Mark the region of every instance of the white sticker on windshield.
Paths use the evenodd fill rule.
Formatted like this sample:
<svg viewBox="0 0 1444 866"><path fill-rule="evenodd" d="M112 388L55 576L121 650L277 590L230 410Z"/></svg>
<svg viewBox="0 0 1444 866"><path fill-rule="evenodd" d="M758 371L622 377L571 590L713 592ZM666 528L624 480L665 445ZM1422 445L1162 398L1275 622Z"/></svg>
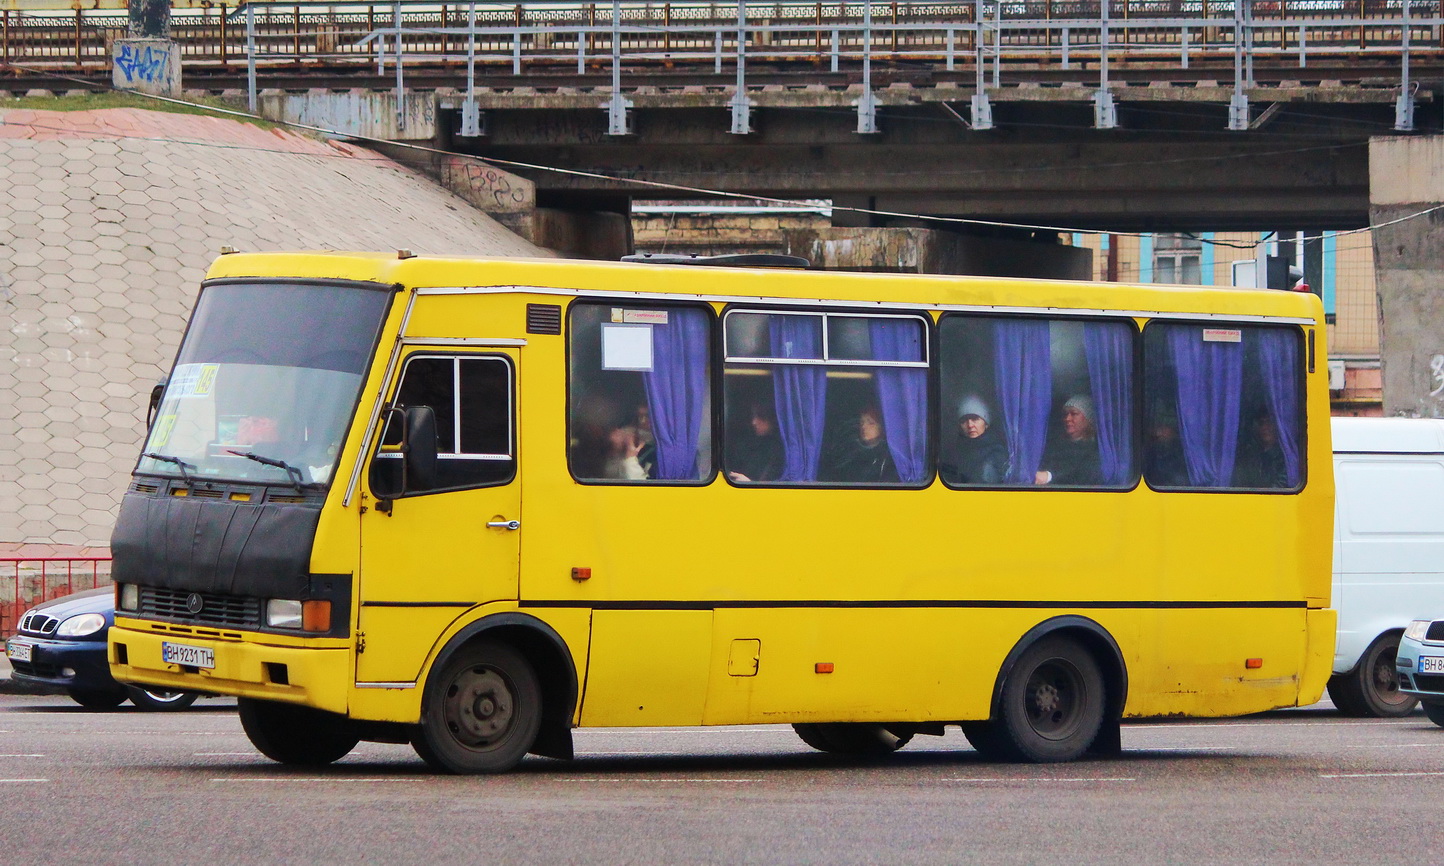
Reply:
<svg viewBox="0 0 1444 866"><path fill-rule="evenodd" d="M652 327L647 325L602 324L602 369L651 372L653 368L652 341Z"/></svg>
<svg viewBox="0 0 1444 866"><path fill-rule="evenodd" d="M166 388L167 398L182 399L210 396L214 388L219 365L215 364L184 364L176 367Z"/></svg>

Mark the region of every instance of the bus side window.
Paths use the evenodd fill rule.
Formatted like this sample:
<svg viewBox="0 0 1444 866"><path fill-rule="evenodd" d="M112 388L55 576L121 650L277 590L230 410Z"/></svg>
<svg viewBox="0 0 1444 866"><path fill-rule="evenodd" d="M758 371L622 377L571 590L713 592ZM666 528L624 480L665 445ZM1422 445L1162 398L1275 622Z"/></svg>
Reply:
<svg viewBox="0 0 1444 866"><path fill-rule="evenodd" d="M1166 489L1299 489L1304 479L1302 338L1297 328L1268 326L1154 322L1145 329L1145 410L1147 421L1145 476L1150 486Z"/></svg>
<svg viewBox="0 0 1444 866"><path fill-rule="evenodd" d="M939 417L939 475L951 486L1009 486L1131 488L1137 479L1135 452L1135 329L1130 321L948 315L940 322L940 361L942 408Z"/></svg>
<svg viewBox="0 0 1444 866"><path fill-rule="evenodd" d="M625 306L580 302L571 308L569 334L569 461L572 475L579 480L606 482L704 482L712 477L711 342L712 317L709 309L698 306Z"/></svg>
<svg viewBox="0 0 1444 866"><path fill-rule="evenodd" d="M515 474L511 366L506 359L472 356L413 356L406 364L394 403L398 407L429 406L435 414L438 458L436 484L426 489L408 489L407 495L509 483ZM373 491L380 497L393 497L401 493L400 456L378 453L373 460L370 479ZM399 444L400 432L389 421L381 436L383 444Z"/></svg>
<svg viewBox="0 0 1444 866"><path fill-rule="evenodd" d="M923 486L931 480L932 468L929 458L929 352L927 320L924 315L833 312L732 310L724 317L726 474L733 484L797 484L830 483L852 486Z"/></svg>

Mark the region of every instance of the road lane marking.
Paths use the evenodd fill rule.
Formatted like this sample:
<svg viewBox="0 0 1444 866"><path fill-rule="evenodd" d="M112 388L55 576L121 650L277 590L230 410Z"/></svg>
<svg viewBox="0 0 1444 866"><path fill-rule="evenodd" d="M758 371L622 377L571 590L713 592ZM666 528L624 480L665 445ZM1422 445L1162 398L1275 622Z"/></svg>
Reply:
<svg viewBox="0 0 1444 866"><path fill-rule="evenodd" d="M1133 777L1078 777L1060 778L1038 777L1009 777L999 778L963 777L961 778L948 778L938 779L941 782L978 783L1065 783L1102 782L1134 782L1138 780Z"/></svg>
<svg viewBox="0 0 1444 866"><path fill-rule="evenodd" d="M605 783L717 783L740 784L753 783L761 780L755 779L699 778L591 778L562 778L554 779L555 782L574 783L588 783L592 782Z"/></svg>
<svg viewBox="0 0 1444 866"><path fill-rule="evenodd" d="M209 782L220 783L246 782L267 783L305 783L328 782L363 783L391 782L402 783L417 783L425 780L409 778L363 778L341 777L311 777L289 778L264 778L246 777L244 778L211 778Z"/></svg>
<svg viewBox="0 0 1444 866"><path fill-rule="evenodd" d="M0 784L9 783L46 783L50 781L48 778L18 778L16 779L0 779Z"/></svg>
<svg viewBox="0 0 1444 866"><path fill-rule="evenodd" d="M249 756L260 757L261 753L257 751L239 751L237 752L211 752L193 753L193 756L224 756L228 757L237 756Z"/></svg>
<svg viewBox="0 0 1444 866"><path fill-rule="evenodd" d="M42 754L0 754L0 758L42 758L46 756Z"/></svg>
<svg viewBox="0 0 1444 866"><path fill-rule="evenodd" d="M1444 776L1444 771L1431 771L1427 772L1417 771L1415 772L1385 772L1338 774L1320 774L1319 778L1332 779L1377 778L1423 777L1433 777Z"/></svg>

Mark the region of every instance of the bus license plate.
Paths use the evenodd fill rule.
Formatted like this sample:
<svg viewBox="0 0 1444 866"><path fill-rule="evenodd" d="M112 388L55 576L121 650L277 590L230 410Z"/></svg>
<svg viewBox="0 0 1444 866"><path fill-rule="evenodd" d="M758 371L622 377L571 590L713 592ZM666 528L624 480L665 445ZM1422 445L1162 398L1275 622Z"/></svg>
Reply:
<svg viewBox="0 0 1444 866"><path fill-rule="evenodd" d="M1420 657L1418 664L1418 673L1444 673L1444 657Z"/></svg>
<svg viewBox="0 0 1444 866"><path fill-rule="evenodd" d="M32 658L32 645L25 643L12 641L7 642L7 657L13 660L23 662L29 662Z"/></svg>
<svg viewBox="0 0 1444 866"><path fill-rule="evenodd" d="M163 642L163 662L198 668L214 669L214 649L167 642Z"/></svg>

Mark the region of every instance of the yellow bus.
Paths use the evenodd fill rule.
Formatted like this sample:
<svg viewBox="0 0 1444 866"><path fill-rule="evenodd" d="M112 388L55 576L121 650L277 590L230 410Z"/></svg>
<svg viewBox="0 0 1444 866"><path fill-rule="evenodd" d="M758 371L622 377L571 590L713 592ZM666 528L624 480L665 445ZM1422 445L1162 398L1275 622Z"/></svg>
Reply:
<svg viewBox="0 0 1444 866"><path fill-rule="evenodd" d="M152 396L154 418L112 536L118 612L109 643L113 673L124 682L237 696L245 732L262 753L285 764L328 764L363 740L408 743L435 769L457 773L507 771L528 754L570 758L575 727L792 724L805 743L830 753L885 753L956 724L988 759L1053 762L1118 751L1123 718L1236 715L1315 702L1330 673L1336 616L1330 606L1332 488L1323 315L1316 297L1292 293L991 278L840 273L788 268L418 257L398 254L224 254L210 269L169 379Z"/></svg>

